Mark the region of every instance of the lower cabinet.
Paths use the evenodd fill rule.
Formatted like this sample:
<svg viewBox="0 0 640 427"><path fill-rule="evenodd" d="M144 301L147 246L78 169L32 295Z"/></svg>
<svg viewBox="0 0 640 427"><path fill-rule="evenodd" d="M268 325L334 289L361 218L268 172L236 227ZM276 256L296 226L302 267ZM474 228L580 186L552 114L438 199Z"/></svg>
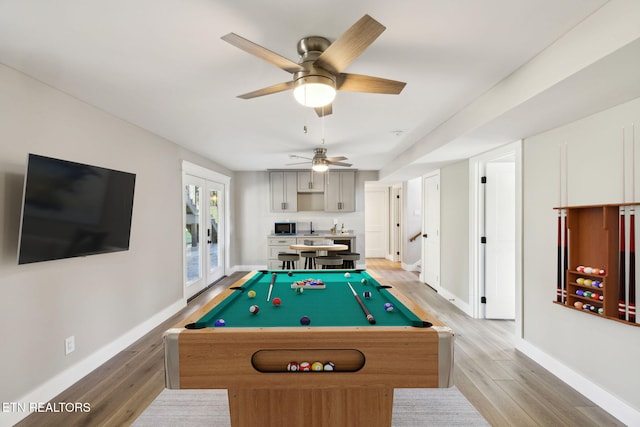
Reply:
<svg viewBox="0 0 640 427"><path fill-rule="evenodd" d="M279 238L270 237L268 240L268 266L267 266L269 270L278 270L282 268L282 261L278 261L278 254L281 252L288 252L292 253L295 252L288 247L291 245L296 244L296 237L277 237ZM296 268L299 268L299 260L296 264Z"/></svg>

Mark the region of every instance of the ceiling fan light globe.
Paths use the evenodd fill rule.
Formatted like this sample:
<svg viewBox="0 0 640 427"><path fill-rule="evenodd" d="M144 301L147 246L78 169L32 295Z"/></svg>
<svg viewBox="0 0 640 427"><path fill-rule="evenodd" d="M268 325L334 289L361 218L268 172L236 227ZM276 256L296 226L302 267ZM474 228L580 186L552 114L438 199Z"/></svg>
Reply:
<svg viewBox="0 0 640 427"><path fill-rule="evenodd" d="M296 82L296 86L293 92L295 98L298 103L307 107L316 108L325 106L331 104L335 98L336 94L335 84L331 79L321 76L308 76L298 79Z"/></svg>
<svg viewBox="0 0 640 427"><path fill-rule="evenodd" d="M328 164L324 161L321 159L314 159L312 162L312 170L316 172L326 172L328 169Z"/></svg>

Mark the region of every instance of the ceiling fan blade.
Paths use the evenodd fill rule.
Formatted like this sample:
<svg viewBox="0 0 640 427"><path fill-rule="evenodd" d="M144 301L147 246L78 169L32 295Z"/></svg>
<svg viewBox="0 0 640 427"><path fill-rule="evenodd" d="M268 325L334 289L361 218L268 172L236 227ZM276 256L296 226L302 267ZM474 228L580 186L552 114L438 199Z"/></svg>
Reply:
<svg viewBox="0 0 640 427"><path fill-rule="evenodd" d="M290 73L295 73L304 69L298 64L272 51L254 43L234 33L230 33L221 37L221 39L242 50L248 53L258 57L268 62L277 67Z"/></svg>
<svg viewBox="0 0 640 427"><path fill-rule="evenodd" d="M325 159L329 162L338 162L343 160L347 160L347 157L342 156L339 156L335 157L329 157Z"/></svg>
<svg viewBox="0 0 640 427"><path fill-rule="evenodd" d="M350 167L353 165L349 163L339 162L328 162L330 165L335 166L339 166Z"/></svg>
<svg viewBox="0 0 640 427"><path fill-rule="evenodd" d="M318 117L322 117L324 116L331 115L332 113L332 104L329 104L323 107L319 107L315 108L316 113Z"/></svg>
<svg viewBox="0 0 640 427"><path fill-rule="evenodd" d="M287 166L292 165L307 164L309 164L309 161L307 161L303 162L291 163L286 164Z"/></svg>
<svg viewBox="0 0 640 427"><path fill-rule="evenodd" d="M365 15L354 24L323 52L316 60L314 64L335 74L339 74L349 66L386 28L377 21L368 15Z"/></svg>
<svg viewBox="0 0 640 427"><path fill-rule="evenodd" d="M277 84L272 86L266 87L261 89L237 96L239 98L245 99L249 99L258 97L272 94L288 90L293 88L293 81L285 82Z"/></svg>
<svg viewBox="0 0 640 427"><path fill-rule="evenodd" d="M338 76L336 84L338 90L344 91L389 94L398 94L402 91L406 84L407 83L403 82L365 75L343 73Z"/></svg>

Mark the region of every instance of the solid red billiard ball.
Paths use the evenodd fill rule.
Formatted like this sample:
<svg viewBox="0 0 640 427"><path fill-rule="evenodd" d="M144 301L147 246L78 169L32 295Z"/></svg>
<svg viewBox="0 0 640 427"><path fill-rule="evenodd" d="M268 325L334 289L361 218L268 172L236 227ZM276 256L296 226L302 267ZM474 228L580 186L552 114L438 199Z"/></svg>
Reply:
<svg viewBox="0 0 640 427"><path fill-rule="evenodd" d="M249 307L249 311L254 315L258 313L259 309L260 308L256 305L253 305Z"/></svg>
<svg viewBox="0 0 640 427"><path fill-rule="evenodd" d="M278 297L277 297L273 299L272 302L274 306L279 306L281 303L281 299Z"/></svg>

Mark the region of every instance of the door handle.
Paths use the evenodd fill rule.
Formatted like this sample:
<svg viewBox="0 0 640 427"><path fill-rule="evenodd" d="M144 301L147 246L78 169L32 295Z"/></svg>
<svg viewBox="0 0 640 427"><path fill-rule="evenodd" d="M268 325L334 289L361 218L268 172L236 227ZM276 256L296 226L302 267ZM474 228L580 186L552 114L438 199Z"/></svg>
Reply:
<svg viewBox="0 0 640 427"><path fill-rule="evenodd" d="M423 238L427 238L429 236L426 234L427 233L423 234L422 235Z"/></svg>

